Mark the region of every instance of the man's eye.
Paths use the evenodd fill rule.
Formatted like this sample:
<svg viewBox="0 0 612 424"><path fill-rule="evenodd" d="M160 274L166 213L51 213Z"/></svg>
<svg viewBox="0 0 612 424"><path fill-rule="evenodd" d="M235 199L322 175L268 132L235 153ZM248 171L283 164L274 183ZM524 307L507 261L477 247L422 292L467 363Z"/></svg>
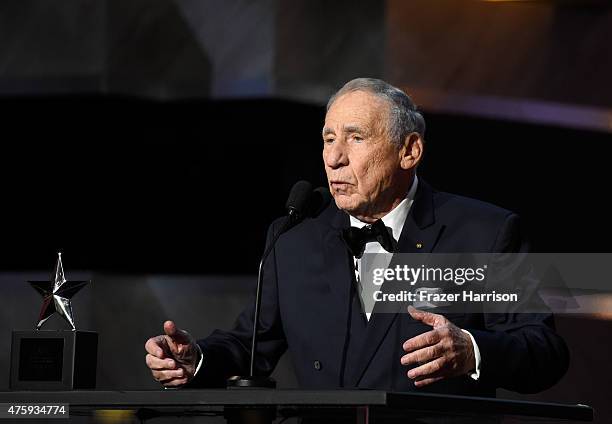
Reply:
<svg viewBox="0 0 612 424"><path fill-rule="evenodd" d="M360 143L363 141L363 138L359 136L354 136L353 139L355 142Z"/></svg>
<svg viewBox="0 0 612 424"><path fill-rule="evenodd" d="M330 144L335 140L332 138L326 138L328 139L324 139L324 143L326 144Z"/></svg>

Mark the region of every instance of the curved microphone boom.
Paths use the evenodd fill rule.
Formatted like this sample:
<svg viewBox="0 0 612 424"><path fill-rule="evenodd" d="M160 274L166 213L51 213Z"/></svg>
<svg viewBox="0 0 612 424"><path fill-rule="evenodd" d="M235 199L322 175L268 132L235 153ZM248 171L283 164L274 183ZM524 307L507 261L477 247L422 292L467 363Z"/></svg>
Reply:
<svg viewBox="0 0 612 424"><path fill-rule="evenodd" d="M328 189L320 187L313 191L312 185L308 182L303 180L297 182L292 188L286 203L287 215L279 229L275 234L263 253L259 266L256 292L249 373L249 377L232 377L227 382L227 388L252 388L256 387L265 388L273 388L277 385L274 380L268 377L261 377L255 376L255 361L258 339L259 321L262 297L263 279L263 266L267 257L274 247L277 240L282 234L308 216L316 216L331 202L331 196Z"/></svg>

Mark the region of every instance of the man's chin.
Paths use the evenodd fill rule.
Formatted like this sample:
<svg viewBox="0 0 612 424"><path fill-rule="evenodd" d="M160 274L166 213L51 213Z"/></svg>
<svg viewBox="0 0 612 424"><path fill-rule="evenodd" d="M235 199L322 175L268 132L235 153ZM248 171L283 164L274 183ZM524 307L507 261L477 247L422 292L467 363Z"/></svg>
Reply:
<svg viewBox="0 0 612 424"><path fill-rule="evenodd" d="M355 201L349 195L339 194L335 194L334 197L335 202L338 209L342 210L350 214L356 213L358 209Z"/></svg>

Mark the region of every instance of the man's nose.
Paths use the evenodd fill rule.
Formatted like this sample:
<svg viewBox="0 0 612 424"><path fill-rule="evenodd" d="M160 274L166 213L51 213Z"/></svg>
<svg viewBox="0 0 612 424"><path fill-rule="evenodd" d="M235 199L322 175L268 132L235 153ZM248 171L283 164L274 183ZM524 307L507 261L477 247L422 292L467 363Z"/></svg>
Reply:
<svg viewBox="0 0 612 424"><path fill-rule="evenodd" d="M326 165L331 168L334 169L339 167L348 165L348 156L346 151L345 144L342 140L337 140L329 146L325 153L324 158Z"/></svg>

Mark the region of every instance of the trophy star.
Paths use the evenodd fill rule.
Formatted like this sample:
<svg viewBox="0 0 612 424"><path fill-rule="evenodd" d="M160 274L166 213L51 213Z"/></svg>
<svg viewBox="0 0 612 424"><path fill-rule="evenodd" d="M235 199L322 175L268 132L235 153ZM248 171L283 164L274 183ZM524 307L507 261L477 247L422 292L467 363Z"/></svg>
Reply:
<svg viewBox="0 0 612 424"><path fill-rule="evenodd" d="M87 284L87 281L68 281L65 279L61 256L61 252L59 252L54 274L55 274L53 281L29 281L30 285L44 298L36 328L38 331L44 323L56 312L68 322L73 330L76 330L70 299L83 287Z"/></svg>

